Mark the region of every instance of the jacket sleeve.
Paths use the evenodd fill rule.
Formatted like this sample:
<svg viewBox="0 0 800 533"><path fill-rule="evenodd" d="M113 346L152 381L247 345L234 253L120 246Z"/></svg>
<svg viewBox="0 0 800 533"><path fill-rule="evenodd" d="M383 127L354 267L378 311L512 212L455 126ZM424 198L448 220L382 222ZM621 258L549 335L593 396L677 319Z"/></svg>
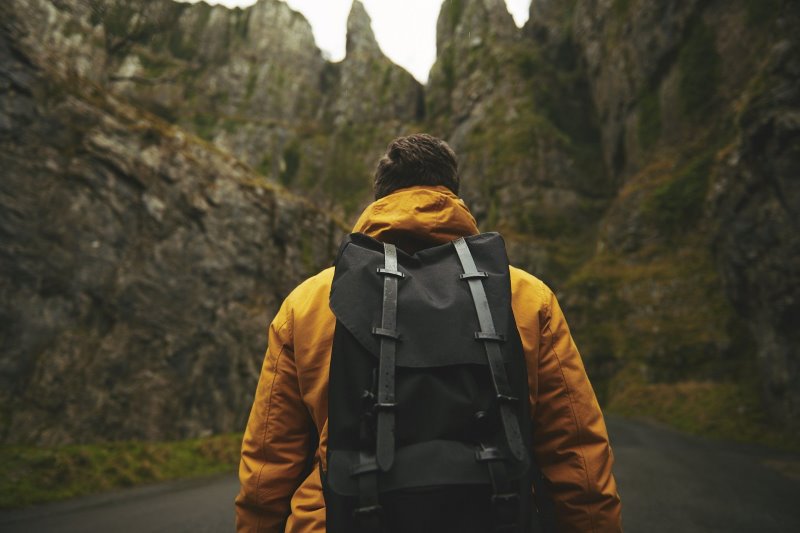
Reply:
<svg viewBox="0 0 800 533"><path fill-rule="evenodd" d="M269 327L267 350L242 445L239 475L241 488L236 500L236 527L238 533L283 533L285 522L290 513L290 501L305 472L311 440L310 416L301 399L293 351L291 306L286 301Z"/></svg>
<svg viewBox="0 0 800 533"><path fill-rule="evenodd" d="M586 373L578 350L572 338L564 316L552 291L547 288L540 314L540 340L537 375L537 394L533 416L533 434L534 455L552 493L558 533L612 533L621 531L621 505L612 471L613 457L602 413Z"/></svg>

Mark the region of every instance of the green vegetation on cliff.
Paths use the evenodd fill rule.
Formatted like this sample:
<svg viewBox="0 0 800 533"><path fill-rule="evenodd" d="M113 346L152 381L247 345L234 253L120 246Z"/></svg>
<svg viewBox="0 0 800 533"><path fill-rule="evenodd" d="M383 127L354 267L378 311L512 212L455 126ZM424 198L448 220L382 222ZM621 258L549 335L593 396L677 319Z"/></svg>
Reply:
<svg viewBox="0 0 800 533"><path fill-rule="evenodd" d="M713 162L713 153L704 153L691 160L677 171L671 179L659 186L645 202L645 209L651 218L651 222L665 235L672 236L679 232L684 232L695 225L701 216L710 180L709 175L711 171Z"/></svg>
<svg viewBox="0 0 800 533"><path fill-rule="evenodd" d="M681 102L684 113L691 118L698 119L710 112L715 101L714 97L720 81L720 57L716 49L714 30L698 16L690 27L688 36L681 48L678 55L678 64L680 75L679 84Z"/></svg>

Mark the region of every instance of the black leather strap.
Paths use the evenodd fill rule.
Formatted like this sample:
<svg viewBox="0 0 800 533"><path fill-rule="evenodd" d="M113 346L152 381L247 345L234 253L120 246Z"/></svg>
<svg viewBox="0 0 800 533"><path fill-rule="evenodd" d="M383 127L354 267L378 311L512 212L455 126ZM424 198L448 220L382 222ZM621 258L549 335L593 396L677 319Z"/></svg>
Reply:
<svg viewBox="0 0 800 533"><path fill-rule="evenodd" d="M404 276L397 270L397 255L396 246L384 242L385 264L384 269L379 269L378 273L384 276L384 284L382 318L381 328L376 328L376 334L380 335L380 351L378 375L377 406L377 429L376 456L377 464L381 471L388 471L394 462L395 448L395 367L396 345L398 335L396 331L398 290L398 280Z"/></svg>
<svg viewBox="0 0 800 533"><path fill-rule="evenodd" d="M486 352L492 380L499 403L501 417L506 439L508 443L510 451L517 460L522 461L526 453L518 421L514 411L514 404L517 400L513 395L509 384L508 378L499 343L500 338L495 329L490 307L481 278L474 276L478 271L471 253L465 240L461 238L453 242L464 272L462 279L468 282L471 293L475 306L481 331L476 333L476 338L483 342Z"/></svg>
<svg viewBox="0 0 800 533"><path fill-rule="evenodd" d="M379 500L377 466L374 455L363 450L359 454L359 463L351 474L357 478L359 491L358 506L353 513L354 521L360 533L380 533L382 509Z"/></svg>
<svg viewBox="0 0 800 533"><path fill-rule="evenodd" d="M514 486L509 477L508 470L504 462L505 459L499 449L482 443L480 447L476 452L476 461L486 463L492 488L491 500L494 513L494 532L509 531L516 531L519 511L519 500L518 487Z"/></svg>
<svg viewBox="0 0 800 533"><path fill-rule="evenodd" d="M353 512L354 523L359 533L381 533L381 508L378 489L378 468L374 452L375 446L374 406L375 398L370 390L365 390L362 399L364 409L360 426L360 450L358 454L358 463L350 470L350 475L356 479L358 490L358 505ZM375 387L376 376L373 374L371 390Z"/></svg>

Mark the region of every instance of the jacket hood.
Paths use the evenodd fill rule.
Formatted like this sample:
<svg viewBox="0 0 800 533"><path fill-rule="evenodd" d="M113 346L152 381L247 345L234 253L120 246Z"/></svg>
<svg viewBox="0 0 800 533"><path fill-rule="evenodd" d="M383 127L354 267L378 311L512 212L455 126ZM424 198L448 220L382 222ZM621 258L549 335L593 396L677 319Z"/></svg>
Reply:
<svg viewBox="0 0 800 533"><path fill-rule="evenodd" d="M391 243L411 254L421 249L452 241L458 238L479 233L475 220L464 202L445 186L417 186L401 189L370 204L361 215L353 228L353 232L359 232L381 241Z"/></svg>

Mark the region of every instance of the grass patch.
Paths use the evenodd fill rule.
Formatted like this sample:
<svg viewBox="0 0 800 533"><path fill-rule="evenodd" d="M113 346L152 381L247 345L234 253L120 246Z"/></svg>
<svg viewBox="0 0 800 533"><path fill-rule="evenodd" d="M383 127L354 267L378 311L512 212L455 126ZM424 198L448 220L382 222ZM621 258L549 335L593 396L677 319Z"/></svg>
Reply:
<svg viewBox="0 0 800 533"><path fill-rule="evenodd" d="M652 244L625 258L609 253L599 254L579 268L563 287L564 307L573 328L574 336L599 397L605 402L618 371L628 367L636 367L649 383L668 383L693 380L721 381L732 380L749 372L745 367L754 355L754 348L748 343L749 337L724 294L711 256L701 242L681 248L671 247L663 250Z"/></svg>
<svg viewBox="0 0 800 533"><path fill-rule="evenodd" d="M234 472L238 463L242 436L238 433L177 442L123 442L77 445L49 448L13 445L0 447L0 508L15 508L33 504L65 499L112 489L160 481L226 472Z"/></svg>
<svg viewBox="0 0 800 533"><path fill-rule="evenodd" d="M691 160L679 170L673 179L658 187L647 201L644 207L660 231L669 236L692 227L702 215L706 196L709 184L709 178L713 161L713 152L707 152Z"/></svg>
<svg viewBox="0 0 800 533"><path fill-rule="evenodd" d="M674 383L645 383L631 368L616 376L606 407L606 411L628 416L645 416L665 423L689 433L746 442L752 442L787 450L800 451L800 441L797 436L776 428L769 428L763 418L757 385L727 382L689 381Z"/></svg>
<svg viewBox="0 0 800 533"><path fill-rule="evenodd" d="M747 17L747 21L749 25L759 26L772 21L780 13L782 5L782 0L744 0Z"/></svg>
<svg viewBox="0 0 800 533"><path fill-rule="evenodd" d="M651 89L643 94L639 100L638 129L638 136L641 147L646 150L652 147L660 138L662 125L661 120L661 110L659 97L657 91Z"/></svg>

